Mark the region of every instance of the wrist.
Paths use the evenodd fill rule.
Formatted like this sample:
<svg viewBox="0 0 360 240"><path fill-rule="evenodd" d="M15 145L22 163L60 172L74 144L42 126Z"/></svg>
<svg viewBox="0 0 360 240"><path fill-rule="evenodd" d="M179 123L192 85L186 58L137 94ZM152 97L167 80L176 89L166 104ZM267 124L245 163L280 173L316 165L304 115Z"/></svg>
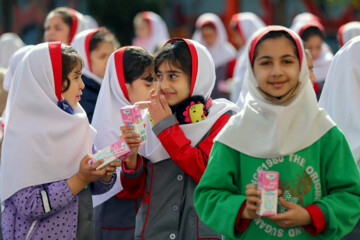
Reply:
<svg viewBox="0 0 360 240"><path fill-rule="evenodd" d="M129 157L129 161L125 162L126 169L129 170L136 170L137 166L137 156L138 154L136 153L134 154Z"/></svg>

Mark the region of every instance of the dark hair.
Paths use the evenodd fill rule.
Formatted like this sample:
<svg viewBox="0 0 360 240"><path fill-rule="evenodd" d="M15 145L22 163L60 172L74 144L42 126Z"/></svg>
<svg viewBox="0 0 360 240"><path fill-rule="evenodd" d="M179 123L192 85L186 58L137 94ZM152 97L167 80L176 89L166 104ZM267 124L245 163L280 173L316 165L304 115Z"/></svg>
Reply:
<svg viewBox="0 0 360 240"><path fill-rule="evenodd" d="M192 63L191 54L189 48L185 42L185 41L181 39L177 39L172 41L168 43L157 52L154 57L154 63L153 70L155 75L158 71L159 67L164 61L167 61L172 65L180 69L188 76L190 82L191 81L192 67Z"/></svg>
<svg viewBox="0 0 360 240"><path fill-rule="evenodd" d="M120 47L120 45L114 34L110 32L107 28L103 27L101 27L99 31L95 32L92 36L90 40L89 49L90 52L97 48L99 43L103 41L112 43L114 51Z"/></svg>
<svg viewBox="0 0 360 240"><path fill-rule="evenodd" d="M316 26L312 26L307 28L301 33L301 36L300 36L304 42L308 40L309 38L315 36L319 36L323 41L324 37L323 32L317 27Z"/></svg>
<svg viewBox="0 0 360 240"><path fill-rule="evenodd" d="M207 22L209 23L206 23L200 27L202 28L200 29L209 28L216 30L216 29L215 25L211 22Z"/></svg>
<svg viewBox="0 0 360 240"><path fill-rule="evenodd" d="M83 60L79 54L78 54L74 48L65 44L61 44L62 65L62 92L65 92L69 89L70 85L70 81L68 77L68 76L73 69L80 63L81 64L81 68L83 68L84 64Z"/></svg>
<svg viewBox="0 0 360 240"><path fill-rule="evenodd" d="M145 72L147 68L151 67L151 65L153 60L153 56L148 52L144 49L140 47L130 46L132 47L127 47L124 52L123 59L123 69L124 73L125 83L130 83L130 84L135 80L142 76ZM153 78L149 71L149 76L148 76L143 79L151 83L153 80Z"/></svg>
<svg viewBox="0 0 360 240"><path fill-rule="evenodd" d="M48 14L46 20L49 16L53 15L56 15L61 17L65 23L66 24L69 26L71 33L72 25L72 19L73 15L72 14L69 10L69 8L63 7L59 7L53 10Z"/></svg>
<svg viewBox="0 0 360 240"><path fill-rule="evenodd" d="M260 44L264 41L268 39L274 39L282 37L285 37L290 40L293 45L297 58L300 59L299 54L299 53L296 42L295 41L289 33L285 31L270 31L261 38L258 42L255 48L253 57L252 62L252 66L253 66L254 61L256 58L258 52L258 48Z"/></svg>

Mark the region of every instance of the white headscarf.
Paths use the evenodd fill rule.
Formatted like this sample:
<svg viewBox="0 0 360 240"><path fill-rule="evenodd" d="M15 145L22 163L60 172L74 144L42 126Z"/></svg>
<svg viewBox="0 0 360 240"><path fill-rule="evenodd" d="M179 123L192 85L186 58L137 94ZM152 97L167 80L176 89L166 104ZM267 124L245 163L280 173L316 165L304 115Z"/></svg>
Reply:
<svg viewBox="0 0 360 240"><path fill-rule="evenodd" d="M76 35L84 30L88 29L89 27L87 24L83 14L71 8L68 9L72 15L72 25L70 34L69 38L69 42L68 45L72 45L71 44Z"/></svg>
<svg viewBox="0 0 360 240"><path fill-rule="evenodd" d="M91 29L85 30L76 35L72 42L71 46L74 48L83 59L85 64L82 73L87 77L92 79L101 85L103 79L94 74L91 69L90 50L90 42L93 35L95 33L99 31L102 31L100 27L96 29Z"/></svg>
<svg viewBox="0 0 360 240"><path fill-rule="evenodd" d="M360 50L360 36L357 36L349 41L338 51L333 60L320 98L319 105L325 109L338 125L343 132L347 139L355 159L360 167L360 110L359 106L360 100L360 65L359 67L360 58L359 54Z"/></svg>
<svg viewBox="0 0 360 240"><path fill-rule="evenodd" d="M226 30L220 18L216 14L210 13L205 13L198 18L196 22L196 29L192 39L202 44L202 45L206 46L212 57L214 61L215 67L216 68L223 65L236 58L236 51L234 47L228 42L228 38ZM215 43L211 46L207 46L202 37L201 30L202 26L209 23L214 26L217 34L217 38Z"/></svg>
<svg viewBox="0 0 360 240"><path fill-rule="evenodd" d="M127 47L122 47L113 53L109 58L103 82L99 94L93 117L92 124L97 130L98 133L94 144L97 149L102 149L110 145L119 140L119 136L121 135L120 126L123 124L120 109L125 106L131 105L125 83L123 64L123 58L124 52ZM121 191L123 188L119 180L115 182L115 183L111 190L103 194L99 195L93 196L93 205L96 207ZM120 168L117 168L117 173L118 179L120 179Z"/></svg>
<svg viewBox="0 0 360 240"><path fill-rule="evenodd" d="M255 34L249 46L247 83L249 88L244 107L239 114L231 118L229 122L218 135L215 140L220 142L238 151L251 156L261 158L267 158L283 156L291 154L310 146L320 138L330 129L335 125L325 111L318 108L315 94L311 85L305 54L300 37L292 31L284 27L278 26L269 26ZM260 39L266 34L272 31L286 31L292 36L296 43L300 58L301 69L299 75L299 81L301 84L295 97L284 104L275 104L265 99L258 89L258 84L251 67L250 56L253 56L255 48Z"/></svg>
<svg viewBox="0 0 360 240"><path fill-rule="evenodd" d="M192 64L191 87L190 96L200 95L204 97L206 101L209 101L211 93L215 84L215 69L213 60L208 50L202 45L195 41L187 39L183 39L189 48L191 54ZM238 112L239 110L236 105L225 99L212 100L212 104L209 110L209 114L205 120L195 123L179 125L180 127L188 139L191 140L191 146L196 146L199 142L212 127L221 116L227 112L230 111ZM152 125L150 122L146 111L143 117L146 126L147 142L139 147L139 153L154 163L170 158L168 154L157 137L152 130ZM178 39L168 41L168 43Z"/></svg>
<svg viewBox="0 0 360 240"><path fill-rule="evenodd" d="M330 47L323 41L322 47L321 51L319 55L316 59L313 59L314 68L313 71L317 82L323 82L325 79L331 63L333 56L332 52L330 51ZM295 18L291 27L291 30L295 31L297 34L301 36L302 32L308 28L311 27L316 27L322 31L323 32L324 32L324 28L323 26L315 15L309 15L305 14L307 15L299 15L301 16Z"/></svg>
<svg viewBox="0 0 360 240"><path fill-rule="evenodd" d="M141 17L146 20L149 26L150 30L150 32L148 38L144 40L144 39L135 38L132 43L132 45L142 47L151 53L154 53L159 45L160 44L167 41L170 37L169 36L168 29L165 22L164 21L159 15L153 12L147 11L141 13Z"/></svg>
<svg viewBox="0 0 360 240"><path fill-rule="evenodd" d="M344 45L352 38L360 35L360 21L351 21L353 22L349 22L341 26L338 31L338 40L340 44L341 48Z"/></svg>
<svg viewBox="0 0 360 240"><path fill-rule="evenodd" d="M87 29L90 29L99 28L99 26L97 22L94 17L93 17L89 15L84 15L84 19L86 26L87 24Z"/></svg>
<svg viewBox="0 0 360 240"><path fill-rule="evenodd" d="M91 154L92 147L90 126L85 112L79 103L72 115L59 108L57 104L61 98L62 78L62 69L61 46L60 41L50 43L44 43L34 46L24 58L14 75L12 90L9 95L7 105L10 109L2 150L0 182L1 201L4 201L20 190L27 187L67 179L78 171L80 162L86 154Z"/></svg>
<svg viewBox="0 0 360 240"><path fill-rule="evenodd" d="M5 33L1 35L0 40L0 67L4 68L8 68L9 62L12 55L19 49L24 46L23 42L17 34L13 33Z"/></svg>
<svg viewBox="0 0 360 240"><path fill-rule="evenodd" d="M237 29L245 45L238 51L238 55L235 66L234 70L233 83L233 88L231 94L231 101L236 102L242 89L243 83L245 78L246 66L247 68L246 54L247 44L251 38L254 33L258 30L266 26L264 22L256 14L249 12L244 12L233 15L231 22L236 25L236 29Z"/></svg>
<svg viewBox="0 0 360 240"><path fill-rule="evenodd" d="M31 47L35 46L33 45L26 45L15 52L11 57L9 63L4 79L3 86L4 90L9 91L12 79L16 69L18 65L21 61L22 59Z"/></svg>

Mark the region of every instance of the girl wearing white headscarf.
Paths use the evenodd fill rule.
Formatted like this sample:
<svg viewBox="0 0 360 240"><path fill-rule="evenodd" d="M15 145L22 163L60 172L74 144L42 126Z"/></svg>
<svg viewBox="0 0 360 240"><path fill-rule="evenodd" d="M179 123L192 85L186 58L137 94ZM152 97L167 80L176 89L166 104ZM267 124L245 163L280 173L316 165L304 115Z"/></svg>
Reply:
<svg viewBox="0 0 360 240"><path fill-rule="evenodd" d="M24 46L23 42L17 34L13 33L5 33L0 36L0 68L8 68L9 62L12 55L19 49Z"/></svg>
<svg viewBox="0 0 360 240"><path fill-rule="evenodd" d="M246 65L246 47L253 34L258 30L265 27L265 23L256 14L249 12L244 12L233 15L230 24L231 28L235 34L236 38L239 38L239 42L241 42L239 50L238 50L236 62L234 70L232 88L231 94L231 98L230 98L232 102L236 102L238 98L242 88L245 77L247 63Z"/></svg>
<svg viewBox="0 0 360 240"><path fill-rule="evenodd" d="M215 83L215 70L213 61L210 54L206 48L193 40L183 39L170 40L155 56L154 67L159 83L156 96L151 96L151 102L148 106L148 111L152 118L151 122L146 112L143 117L146 124L147 142L142 144L137 155L138 139L131 139L137 135L126 133L128 126L122 126L121 130L125 139L135 154L123 165L121 179L124 189L131 193L146 193L136 218L135 239L221 239L221 235L206 227L198 218L193 205L193 192L205 169L214 138L230 117L231 113L238 111L237 107L226 99L211 100L210 95ZM152 128L152 121L155 125Z"/></svg>
<svg viewBox="0 0 360 240"><path fill-rule="evenodd" d="M138 47L123 47L112 54L109 59L105 75L98 99L93 118L92 125L96 128L98 133L95 140L95 147L101 149L117 141L121 133L120 126L123 125L120 110L123 107L134 104L136 102L146 100L149 92L153 87L153 79L150 70L153 58L145 49ZM123 190L121 183L117 181L111 190L101 195L97 195L93 196L94 211L95 217L95 233L96 239L108 239L106 240L118 239L127 240L134 239L135 217L142 200L142 195L132 195ZM120 177L120 169L118 169L117 176Z"/></svg>
<svg viewBox="0 0 360 240"><path fill-rule="evenodd" d="M91 191L95 194L106 192L114 183L117 177L113 173L117 164L112 163L110 167L106 167L100 170L95 169L102 161L89 166L90 156L86 155L92 153L92 137L95 133L93 128L89 125L84 111L78 103L84 85L81 79L81 59L74 49L58 42L40 44L32 48L19 65L14 77L12 87L8 99L7 106L10 110L2 149L1 170L0 179L1 199L4 209L2 216L2 229L5 239L38 239L42 238L87 239L93 239L93 233Z"/></svg>
<svg viewBox="0 0 360 240"><path fill-rule="evenodd" d="M353 21L345 24L344 24L339 28L337 37L340 45L340 47L344 46L348 41L354 37L359 36L360 36L360 22L358 21Z"/></svg>
<svg viewBox="0 0 360 240"><path fill-rule="evenodd" d="M142 47L148 51L148 52L153 53L158 49L159 45L165 42L170 38L169 35L167 26L164 20L157 14L153 12L149 11L145 11L137 14L134 19L134 23L136 38L132 40L132 45Z"/></svg>
<svg viewBox="0 0 360 240"><path fill-rule="evenodd" d="M102 81L104 77L108 60L110 56L120 45L117 40L116 37L105 28L97 28L83 31L76 35L71 45L79 54L84 60L84 65L82 79L86 87L83 91L83 95L80 103L86 112L90 123L91 122Z"/></svg>
<svg viewBox="0 0 360 240"><path fill-rule="evenodd" d="M228 93L223 92L222 87L221 87L228 78L231 77L229 71L230 70L229 63L234 61L236 58L236 49L228 41L228 36L226 30L222 21L216 14L212 13L205 13L198 18L196 22L196 29L192 38L194 40L200 43L206 47L209 51L214 61L216 74L216 83L213 91L211 97L215 99L221 97L225 98L229 98Z"/></svg>
<svg viewBox="0 0 360 240"><path fill-rule="evenodd" d="M316 98L309 79L309 72L301 39L296 33L284 27L278 26L269 26L255 34L248 48L248 72L247 79L249 90L244 107L239 114L233 116L215 139L208 166L195 192L194 200L196 209L201 220L218 232L223 233L229 239L339 239L353 228L360 214L360 176L345 137L324 110L318 108ZM260 203L259 192L256 188L258 172L262 171L279 171L279 188L282 193L279 202L279 210L277 215L270 217L261 217L256 214L256 204Z"/></svg>

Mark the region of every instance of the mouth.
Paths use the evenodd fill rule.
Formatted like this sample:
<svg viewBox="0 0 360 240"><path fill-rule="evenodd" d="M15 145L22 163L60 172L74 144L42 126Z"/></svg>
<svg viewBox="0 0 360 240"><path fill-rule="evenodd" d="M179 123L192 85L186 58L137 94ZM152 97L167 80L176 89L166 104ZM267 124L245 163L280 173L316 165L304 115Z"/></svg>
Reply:
<svg viewBox="0 0 360 240"><path fill-rule="evenodd" d="M275 88L280 88L288 81L284 80L286 81L283 81L269 82L270 86L271 85Z"/></svg>
<svg viewBox="0 0 360 240"><path fill-rule="evenodd" d="M81 99L82 92L81 94L76 96L76 98L79 102Z"/></svg>
<svg viewBox="0 0 360 240"><path fill-rule="evenodd" d="M172 96L176 94L175 93L169 92L162 92L163 95L167 98Z"/></svg>

